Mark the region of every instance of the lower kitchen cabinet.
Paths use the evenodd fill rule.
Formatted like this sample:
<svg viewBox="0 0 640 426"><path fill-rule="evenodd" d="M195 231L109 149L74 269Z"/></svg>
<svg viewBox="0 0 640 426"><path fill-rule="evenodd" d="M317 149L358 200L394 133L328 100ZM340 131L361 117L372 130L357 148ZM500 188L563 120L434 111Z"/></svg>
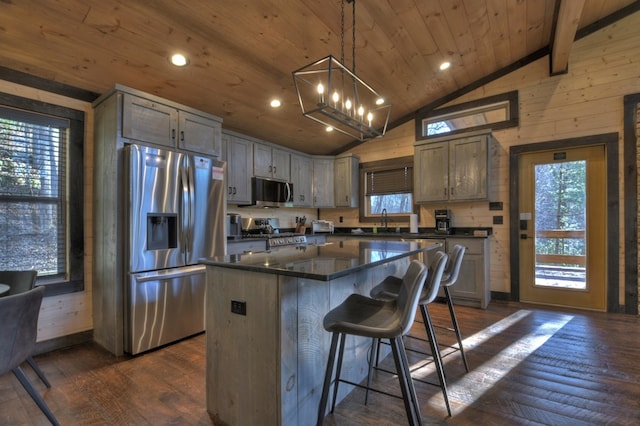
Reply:
<svg viewBox="0 0 640 426"><path fill-rule="evenodd" d="M450 287L452 297L455 304L474 306L486 309L490 300L489 259L488 238L457 238L453 237L446 239L447 252L450 252L454 245L459 244L466 248L457 282Z"/></svg>

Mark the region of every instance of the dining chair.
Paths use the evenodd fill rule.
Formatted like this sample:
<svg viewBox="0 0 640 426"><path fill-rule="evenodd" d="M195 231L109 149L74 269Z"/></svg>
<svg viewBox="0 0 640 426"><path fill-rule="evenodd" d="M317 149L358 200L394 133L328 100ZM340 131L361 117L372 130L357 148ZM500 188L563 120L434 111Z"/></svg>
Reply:
<svg viewBox="0 0 640 426"><path fill-rule="evenodd" d="M16 377L37 405L53 425L59 425L59 423L47 405L28 379L20 365L29 358L33 352L36 341L38 317L44 291L44 287L38 287L21 293L0 298L0 376L11 371Z"/></svg>
<svg viewBox="0 0 640 426"><path fill-rule="evenodd" d="M10 286L9 295L14 295L26 292L34 288L36 283L37 271L33 270L7 270L3 271L0 271L0 283L6 284ZM48 389L52 386L50 384L43 372L36 363L31 354L25 359Z"/></svg>

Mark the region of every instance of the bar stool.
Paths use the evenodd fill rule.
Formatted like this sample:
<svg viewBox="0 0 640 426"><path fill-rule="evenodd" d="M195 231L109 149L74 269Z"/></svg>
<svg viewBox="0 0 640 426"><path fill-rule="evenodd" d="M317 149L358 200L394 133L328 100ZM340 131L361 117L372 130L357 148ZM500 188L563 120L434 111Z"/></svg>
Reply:
<svg viewBox="0 0 640 426"><path fill-rule="evenodd" d="M460 351L466 372L469 372L469 365L464 350L459 326L455 312L453 301L450 290L450 287L456 283L458 279L464 254L466 249L464 246L456 244L451 251L440 284L443 289L450 314L453 328L434 326L436 328L442 328L454 332L458 343L458 347L447 346ZM393 276L389 276L371 291L371 297L384 300L389 300L397 295L400 286L401 278ZM426 340L415 336L408 336L418 340Z"/></svg>
<svg viewBox="0 0 640 426"><path fill-rule="evenodd" d="M464 254L466 249L464 246L456 244L451 251L450 257L441 282L450 314L453 328L443 327L446 329L455 333L458 344L458 350L460 351L466 371L469 372L469 367L462 343L462 339L450 291L450 287L457 282Z"/></svg>
<svg viewBox="0 0 640 426"><path fill-rule="evenodd" d="M424 382L441 388L448 415L451 416L451 410L447 392L442 359L440 354L433 324L431 320L427 305L433 302L436 298L448 259L448 255L440 251L435 253L430 265L427 279L423 288L419 303L420 310L435 366L439 382L439 385L428 382ZM372 290L370 294L374 299L387 301L392 300L399 294L397 284L399 278L390 276ZM380 339L374 339L370 369L373 367L375 353L375 364L378 360Z"/></svg>
<svg viewBox="0 0 640 426"><path fill-rule="evenodd" d="M325 377L318 412L317 424L322 425L324 420L329 390L332 381L336 352L339 342L338 357L331 412L333 412L336 401L339 381L346 382L340 378L346 335L348 334L379 339L384 338L390 341L408 420L410 425L423 425L418 403L410 372L402 337L408 333L415 318L415 314L427 274L427 267L419 261L413 260L402 280L398 297L390 301L377 300L357 294L352 294L339 305L326 314L323 321L324 329L332 333L331 343ZM354 383L347 382L353 385L360 386Z"/></svg>

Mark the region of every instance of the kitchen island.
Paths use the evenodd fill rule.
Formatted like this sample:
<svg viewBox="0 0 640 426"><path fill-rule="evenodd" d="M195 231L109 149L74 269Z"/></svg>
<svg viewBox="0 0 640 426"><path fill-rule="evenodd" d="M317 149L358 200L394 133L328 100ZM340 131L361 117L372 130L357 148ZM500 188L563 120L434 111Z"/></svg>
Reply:
<svg viewBox="0 0 640 426"><path fill-rule="evenodd" d="M364 239L334 240L327 244L278 247L268 252L204 259L200 261L207 266L206 329L207 333L206 370L207 409L215 424L236 425L311 425L315 423L331 336L321 326L325 314L352 293L368 295L371 288L388 275L402 276L413 258L424 259L428 251L435 249L439 246L427 240L394 241ZM370 339L347 338L342 378L360 382L366 375ZM352 388L344 385L338 398L342 399Z"/></svg>

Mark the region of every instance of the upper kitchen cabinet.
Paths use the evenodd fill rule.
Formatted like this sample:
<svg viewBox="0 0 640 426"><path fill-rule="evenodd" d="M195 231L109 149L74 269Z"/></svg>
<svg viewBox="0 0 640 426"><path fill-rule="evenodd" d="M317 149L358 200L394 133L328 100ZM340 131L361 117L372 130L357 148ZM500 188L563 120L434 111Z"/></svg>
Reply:
<svg viewBox="0 0 640 426"><path fill-rule="evenodd" d="M195 114L184 111L178 111L178 147L182 149L194 152L201 153L220 158L222 154L221 143L221 123Z"/></svg>
<svg viewBox="0 0 640 426"><path fill-rule="evenodd" d="M340 156L335 158L334 179L335 207L358 207L359 187L359 157L349 154L350 155Z"/></svg>
<svg viewBox="0 0 640 426"><path fill-rule="evenodd" d="M313 157L313 183L312 187L313 199L313 207L320 208L331 208L335 207L334 200L334 167L335 157Z"/></svg>
<svg viewBox="0 0 640 426"><path fill-rule="evenodd" d="M231 204L251 204L251 173L253 166L253 142L241 136L226 131L222 133L223 156L223 160L227 162L227 202Z"/></svg>
<svg viewBox="0 0 640 426"><path fill-rule="evenodd" d="M291 182L293 186L294 199L293 203L294 207L312 207L312 201L312 161L311 157L297 154L291 154Z"/></svg>
<svg viewBox="0 0 640 426"><path fill-rule="evenodd" d="M125 88L130 91L120 93L122 100L122 136L126 142L134 142L144 144L158 145L171 148L178 148L201 154L219 158L221 154L221 118L184 106L130 89Z"/></svg>
<svg viewBox="0 0 640 426"><path fill-rule="evenodd" d="M254 171L253 175L257 177L270 178L289 182L290 178L290 152L266 144L254 143Z"/></svg>
<svg viewBox="0 0 640 426"><path fill-rule="evenodd" d="M414 161L414 192L415 202L420 203L450 201L487 200L489 196L489 144L492 137L490 132L484 131L464 135L454 138L448 137L416 143Z"/></svg>

